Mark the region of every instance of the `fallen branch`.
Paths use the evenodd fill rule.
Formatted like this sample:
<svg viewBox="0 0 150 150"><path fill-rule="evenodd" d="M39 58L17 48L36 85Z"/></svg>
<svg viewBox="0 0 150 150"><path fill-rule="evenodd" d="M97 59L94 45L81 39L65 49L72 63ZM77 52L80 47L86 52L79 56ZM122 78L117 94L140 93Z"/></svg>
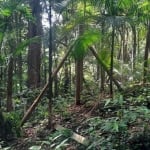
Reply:
<svg viewBox="0 0 150 150"><path fill-rule="evenodd" d="M79 143L83 145L88 146L90 142L89 141L89 140L82 136L74 132L72 132L71 138ZM69 131L71 130L60 125L55 125L54 128L59 131L67 130Z"/></svg>
<svg viewBox="0 0 150 150"><path fill-rule="evenodd" d="M21 126L25 123L27 119L29 119L30 116L32 112L33 112L40 101L42 97L46 91L47 87L48 89L49 82L47 82L40 93L29 108L25 114L22 120L21 121L20 127ZM54 79L54 78L59 71L61 67L62 67L64 63L71 51L71 47L63 58L62 60L56 69L52 74L52 79Z"/></svg>

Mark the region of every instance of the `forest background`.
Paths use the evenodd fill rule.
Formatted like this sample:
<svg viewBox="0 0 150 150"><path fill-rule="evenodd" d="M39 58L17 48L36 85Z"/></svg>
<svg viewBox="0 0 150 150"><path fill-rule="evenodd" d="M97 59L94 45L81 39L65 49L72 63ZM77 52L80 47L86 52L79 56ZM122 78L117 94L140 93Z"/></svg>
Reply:
<svg viewBox="0 0 150 150"><path fill-rule="evenodd" d="M47 128L52 129L57 120L61 121L65 124L61 118L70 119L73 112L77 113L76 117L86 111L90 116L88 119L89 127L86 132L78 132L91 138L94 132L105 131L109 136L98 140L102 135L96 134L95 138L97 142L88 145L89 149L95 147L103 147L107 149L109 141L112 147L110 149L115 147L119 148L124 142L124 138L128 141L127 139L131 138L129 124L136 129L136 123L140 123L144 120L142 131L138 128L140 134L149 129L148 125L149 107L149 94L150 90L149 83L150 78L149 73L150 68L149 64L150 38L150 0L67 0L63 1L59 0L0 0L0 117L0 132L0 139L5 140L9 139L10 133L16 136L20 136L20 127L24 125L29 119L37 124L39 120L47 119ZM9 128L5 129L7 123L13 125ZM143 115L141 120L139 122L139 115ZM130 147L130 142L128 142L126 146ZM103 124L98 131L97 127ZM120 134L123 139L118 139ZM125 118L130 114L131 118ZM106 115L104 118L99 114ZM117 140L113 141L114 135ZM108 120L107 124L103 119ZM76 126L83 126L81 123ZM104 138L108 143L104 142ZM106 126L108 128L102 129ZM114 119L114 113L116 118ZM128 134L122 135L128 132Z"/></svg>

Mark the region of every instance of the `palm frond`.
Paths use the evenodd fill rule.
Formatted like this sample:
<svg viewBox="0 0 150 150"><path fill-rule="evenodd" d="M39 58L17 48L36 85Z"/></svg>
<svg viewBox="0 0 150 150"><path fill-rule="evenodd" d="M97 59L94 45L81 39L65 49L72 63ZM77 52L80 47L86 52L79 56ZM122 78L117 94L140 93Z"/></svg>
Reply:
<svg viewBox="0 0 150 150"><path fill-rule="evenodd" d="M93 45L95 43L99 41L101 36L100 37L100 33L97 31L86 31L83 35L78 37L77 40L76 39L72 46L72 55L73 55L75 59L82 59L86 54L88 50L88 47Z"/></svg>

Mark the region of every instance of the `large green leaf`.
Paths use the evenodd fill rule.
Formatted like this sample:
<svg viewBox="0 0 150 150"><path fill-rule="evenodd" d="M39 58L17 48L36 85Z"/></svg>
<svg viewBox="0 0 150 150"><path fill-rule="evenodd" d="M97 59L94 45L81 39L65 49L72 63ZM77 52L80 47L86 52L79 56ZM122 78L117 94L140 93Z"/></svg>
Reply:
<svg viewBox="0 0 150 150"><path fill-rule="evenodd" d="M111 54L110 56L110 51L103 49L105 50L101 50L99 53L99 58L101 61L101 63L102 61L104 65L105 63L106 68L110 68L111 56L110 58Z"/></svg>
<svg viewBox="0 0 150 150"><path fill-rule="evenodd" d="M12 13L10 9L8 8L4 8L6 9L1 9L0 11L0 15L7 17L9 17L11 14Z"/></svg>
<svg viewBox="0 0 150 150"><path fill-rule="evenodd" d="M83 35L78 37L77 40L76 39L72 46L72 50L73 49L72 53L75 59L82 59L86 54L88 50L88 47L91 46L100 40L100 33L97 31L90 31L92 30L84 32L84 34Z"/></svg>

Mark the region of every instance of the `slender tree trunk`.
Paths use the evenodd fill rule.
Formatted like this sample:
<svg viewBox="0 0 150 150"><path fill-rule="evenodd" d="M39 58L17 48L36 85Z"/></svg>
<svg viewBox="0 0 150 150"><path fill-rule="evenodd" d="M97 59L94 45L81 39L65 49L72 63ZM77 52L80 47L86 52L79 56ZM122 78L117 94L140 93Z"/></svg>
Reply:
<svg viewBox="0 0 150 150"><path fill-rule="evenodd" d="M81 104L80 100L81 102L81 94L83 87L82 88L83 84L83 58L79 58L81 59L75 61L75 65L76 77L76 90L75 103L76 105L80 105ZM80 24L79 27L79 36L81 36L83 34L84 30L84 24Z"/></svg>
<svg viewBox="0 0 150 150"><path fill-rule="evenodd" d="M100 92L104 92L105 86L104 87L105 81L105 72L102 66L100 66L101 78L100 88ZM103 37L104 37L105 31L105 25L103 21L102 24L102 33ZM104 46L104 38L103 39L102 37L101 44L101 50L103 50Z"/></svg>
<svg viewBox="0 0 150 150"><path fill-rule="evenodd" d="M75 62L76 64L75 63L76 71L76 96L75 101L76 105L80 105L81 104L80 100L81 102L81 93L83 89L83 57L81 58ZM84 32L85 28L85 24L84 22L80 24L79 27L79 36L81 36ZM83 15L84 17L86 16L85 12L86 14L86 0L83 1L84 5Z"/></svg>
<svg viewBox="0 0 150 150"><path fill-rule="evenodd" d="M59 92L59 88L58 83L59 83L58 80L58 75L56 75L54 79L54 97L57 97ZM55 68L56 68L58 64L58 60L56 52L56 47L52 50L55 50L54 55L55 61L54 59L55 65L54 63ZM55 58L55 56L56 56L56 57Z"/></svg>
<svg viewBox="0 0 150 150"><path fill-rule="evenodd" d="M53 81L52 80L52 56L53 48L52 33L52 3L54 3L50 0L49 1L49 23L50 27L49 32L49 91L48 89L49 93L49 97L48 95L49 99L49 102L48 107L49 105L48 112L49 110L48 124L48 128L51 129L52 127L52 99L53 95L52 88Z"/></svg>
<svg viewBox="0 0 150 150"><path fill-rule="evenodd" d="M8 65L8 69L7 78L8 76L7 81L7 112L9 112L13 111L13 107L12 96L13 82L13 58L11 55L9 61Z"/></svg>
<svg viewBox="0 0 150 150"><path fill-rule="evenodd" d="M80 99L81 101L81 96L80 98L81 94L83 81L83 59L78 60L76 62L76 67L75 65L76 69L76 105L80 105L81 104Z"/></svg>
<svg viewBox="0 0 150 150"><path fill-rule="evenodd" d="M65 71L64 76L64 93L67 94L69 90L69 65L67 61L66 60L64 67L64 73ZM65 38L65 44L67 45L68 44L67 35ZM68 58L68 60L69 60L69 59Z"/></svg>
<svg viewBox="0 0 150 150"><path fill-rule="evenodd" d="M65 66L64 70L65 72L64 85L64 93L67 94L69 89L69 73L68 62L66 62L64 68Z"/></svg>
<svg viewBox="0 0 150 150"><path fill-rule="evenodd" d="M19 88L20 92L22 92L23 87L22 86L22 80L23 82L22 73L22 55L21 53L18 57L18 68L19 82L19 86L20 90Z"/></svg>
<svg viewBox="0 0 150 150"><path fill-rule="evenodd" d="M137 38L136 27L134 26L132 26L133 40L133 50L132 59L133 63L132 61L133 65L133 68L132 66L133 70L133 74L134 73L136 60L136 55L137 51L136 53L137 42Z"/></svg>
<svg viewBox="0 0 150 150"><path fill-rule="evenodd" d="M43 69L44 81L44 85L47 81L47 64L45 60L46 56L46 51L45 50L46 48L44 46L43 51L43 56L44 60Z"/></svg>
<svg viewBox="0 0 150 150"><path fill-rule="evenodd" d="M113 98L113 68L114 60L113 62L114 50L114 44L115 32L114 25L112 28L112 41L111 48L112 46L111 53L111 62L110 75L110 94Z"/></svg>
<svg viewBox="0 0 150 150"><path fill-rule="evenodd" d="M105 85L104 87L105 83L105 72L102 66L101 67L101 81L100 92L104 92L105 88Z"/></svg>
<svg viewBox="0 0 150 150"><path fill-rule="evenodd" d="M150 49L150 24L149 24L147 33L146 42L145 50L144 59L144 64L143 77L143 83L146 83L147 79L147 77L148 73L147 75L148 70L147 72L148 68L148 57Z"/></svg>
<svg viewBox="0 0 150 150"><path fill-rule="evenodd" d="M20 53L18 57L18 69L19 83L19 87L21 89L19 89L21 93L23 88L22 86L22 82L23 80L22 73L23 73L22 68L23 63L22 60L22 54ZM21 29L17 30L18 34L17 37L18 35L18 43L21 43L21 30L19 30ZM19 16L19 21L18 21L20 24L21 20L21 16Z"/></svg>
<svg viewBox="0 0 150 150"><path fill-rule="evenodd" d="M71 61L68 57L69 65L69 89L71 94L72 88L72 81L71 83L72 79L72 70Z"/></svg>

